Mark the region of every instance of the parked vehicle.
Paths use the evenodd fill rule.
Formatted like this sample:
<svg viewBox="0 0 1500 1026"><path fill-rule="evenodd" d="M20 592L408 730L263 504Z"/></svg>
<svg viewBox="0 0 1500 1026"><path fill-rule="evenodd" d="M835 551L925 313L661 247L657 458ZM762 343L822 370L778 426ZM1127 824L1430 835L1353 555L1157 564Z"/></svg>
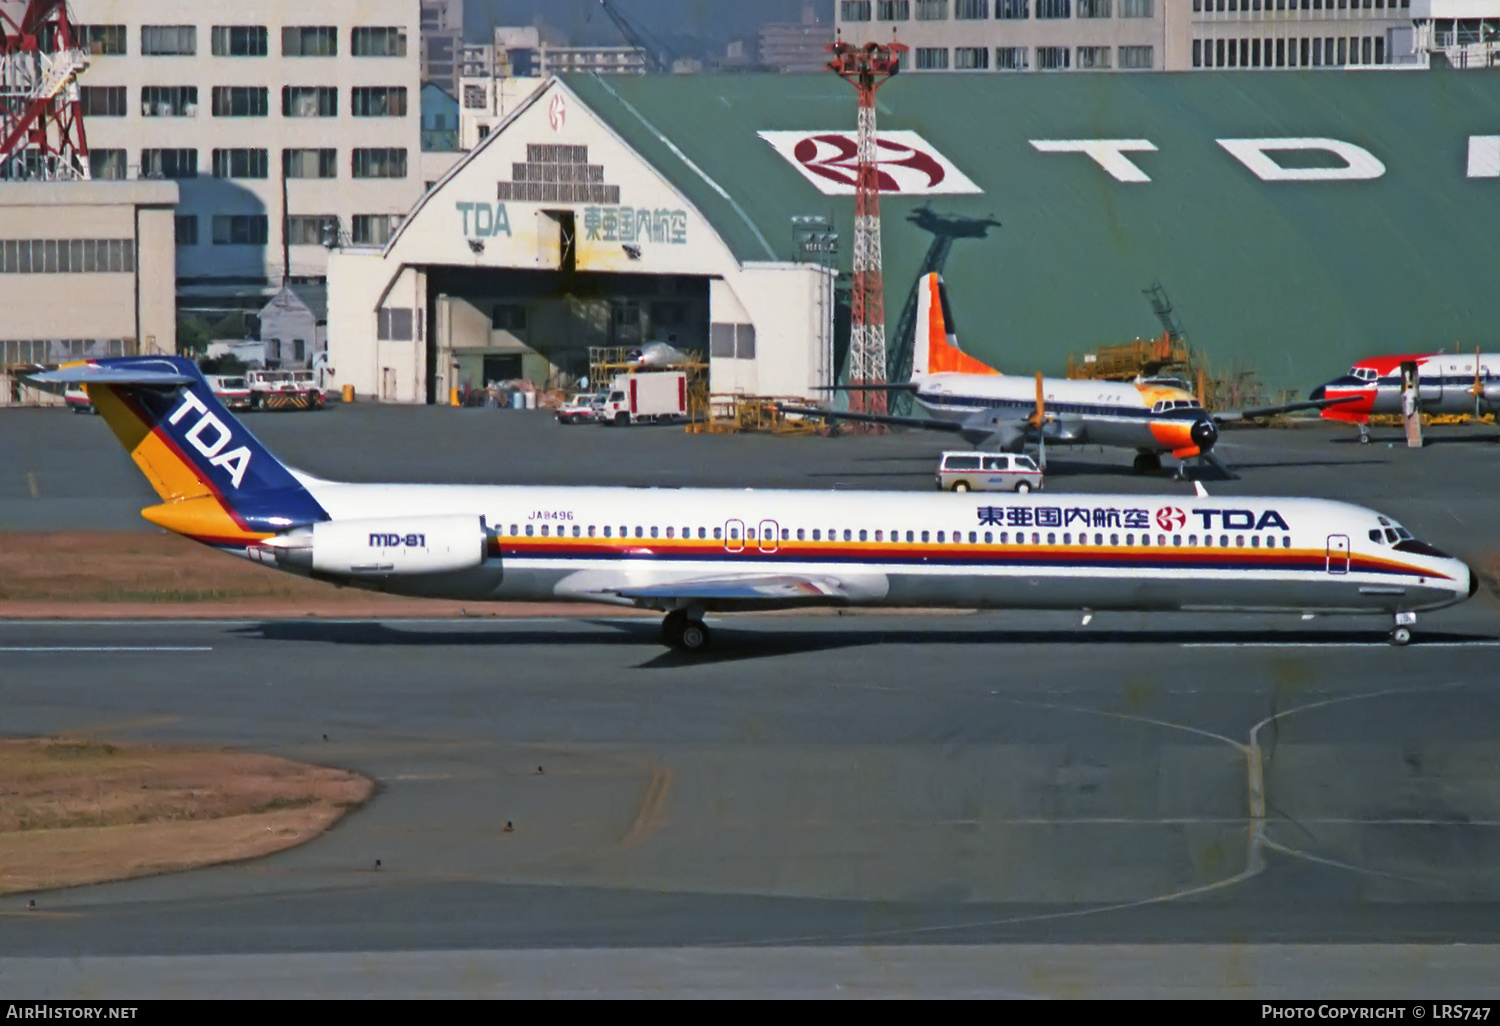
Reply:
<svg viewBox="0 0 1500 1026"><path fill-rule="evenodd" d="M250 409L252 393L246 376L231 376L209 375L207 379L214 394L226 407L236 410Z"/></svg>
<svg viewBox="0 0 1500 1026"><path fill-rule="evenodd" d="M657 371L618 375L615 379L600 412L600 423L619 426L643 423L668 423L684 420L687 415L687 377L685 372Z"/></svg>
<svg viewBox="0 0 1500 1026"><path fill-rule="evenodd" d="M556 420L562 424L572 424L593 422L597 420L597 413L592 404L595 396L591 394L585 393L572 396L556 411Z"/></svg>
<svg viewBox="0 0 1500 1026"><path fill-rule="evenodd" d="M247 373L246 380L250 392L249 409L263 408L314 409L322 407L326 396L318 385L316 372L312 370L252 370Z"/></svg>
<svg viewBox="0 0 1500 1026"><path fill-rule="evenodd" d="M84 386L80 385L74 385L67 388L64 393L65 404L74 414L97 414L97 410L93 405Z"/></svg>
<svg viewBox="0 0 1500 1026"><path fill-rule="evenodd" d="M943 452L935 478L938 490L959 492L978 491L1001 491L1028 492L1043 488L1043 473L1031 456L980 452Z"/></svg>

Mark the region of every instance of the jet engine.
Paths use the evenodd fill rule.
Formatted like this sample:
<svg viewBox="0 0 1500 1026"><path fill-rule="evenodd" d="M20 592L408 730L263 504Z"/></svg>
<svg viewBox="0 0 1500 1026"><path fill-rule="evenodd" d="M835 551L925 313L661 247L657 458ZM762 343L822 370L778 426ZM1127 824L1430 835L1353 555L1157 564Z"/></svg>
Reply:
<svg viewBox="0 0 1500 1026"><path fill-rule="evenodd" d="M486 556L488 533L481 515L438 515L325 521L265 540L261 546L270 549L276 563L288 568L339 576L371 577L424 575L465 570L480 567Z"/></svg>

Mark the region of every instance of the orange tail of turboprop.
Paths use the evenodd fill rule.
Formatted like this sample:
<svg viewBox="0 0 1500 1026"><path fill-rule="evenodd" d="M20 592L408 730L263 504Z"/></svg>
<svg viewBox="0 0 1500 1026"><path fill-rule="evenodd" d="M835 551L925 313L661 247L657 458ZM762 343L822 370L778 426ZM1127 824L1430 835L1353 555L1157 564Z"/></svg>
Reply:
<svg viewBox="0 0 1500 1026"><path fill-rule="evenodd" d="M931 374L952 372L998 376L1000 372L963 352L958 346L946 293L941 277L936 273L929 273L919 282L918 308L914 340L913 377Z"/></svg>

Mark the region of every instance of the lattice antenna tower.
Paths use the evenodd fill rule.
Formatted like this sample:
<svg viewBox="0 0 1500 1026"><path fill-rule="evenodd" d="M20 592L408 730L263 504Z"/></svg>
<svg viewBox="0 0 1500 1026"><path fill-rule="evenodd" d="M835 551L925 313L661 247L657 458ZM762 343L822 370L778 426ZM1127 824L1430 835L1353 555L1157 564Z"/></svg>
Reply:
<svg viewBox="0 0 1500 1026"><path fill-rule="evenodd" d="M88 152L76 78L90 64L63 0L0 0L0 179L85 180L90 177Z"/></svg>
<svg viewBox="0 0 1500 1026"><path fill-rule="evenodd" d="M877 89L899 71L901 54L909 48L893 39L889 44L870 42L858 47L838 39L828 49L832 56L826 67L856 87L858 102L857 139L857 170L854 219L853 275L849 385L887 385L885 322L883 303L883 288L875 98ZM884 413L888 407L884 390L863 391L856 388L850 394L850 409L855 412Z"/></svg>

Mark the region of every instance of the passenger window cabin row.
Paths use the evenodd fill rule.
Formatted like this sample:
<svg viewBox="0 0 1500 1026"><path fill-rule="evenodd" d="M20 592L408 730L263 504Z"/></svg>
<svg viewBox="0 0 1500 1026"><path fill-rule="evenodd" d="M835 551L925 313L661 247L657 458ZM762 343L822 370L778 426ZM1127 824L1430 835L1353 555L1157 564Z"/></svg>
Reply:
<svg viewBox="0 0 1500 1026"><path fill-rule="evenodd" d="M954 531L858 529L779 529L779 537L773 537L769 528L758 539L756 527L708 528L612 525L554 525L544 524L509 525L509 537L564 537L707 540L752 542L781 541L831 541L860 542L1010 545L1071 545L1103 547L1143 547L1172 548L1185 547L1274 549L1278 547L1277 535L1155 534L1143 533L1063 532ZM1292 548L1290 536L1280 535L1279 548Z"/></svg>

